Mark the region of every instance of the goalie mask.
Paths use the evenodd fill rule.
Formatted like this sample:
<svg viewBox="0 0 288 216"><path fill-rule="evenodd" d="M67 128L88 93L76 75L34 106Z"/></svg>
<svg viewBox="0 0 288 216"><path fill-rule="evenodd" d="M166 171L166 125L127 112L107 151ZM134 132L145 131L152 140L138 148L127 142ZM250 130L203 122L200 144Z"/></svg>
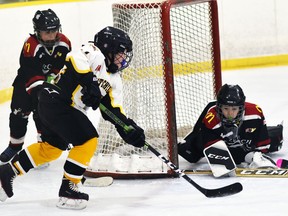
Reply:
<svg viewBox="0 0 288 216"><path fill-rule="evenodd" d="M218 93L216 106L218 117L220 118L221 122L224 127L239 127L242 122L243 118L243 115L245 107L245 100L246 98L241 87L238 85L230 85L226 84L221 87L221 88ZM237 115L234 118L230 117L225 117L221 109L223 105L230 106L235 106L239 108Z"/></svg>
<svg viewBox="0 0 288 216"><path fill-rule="evenodd" d="M44 31L49 32L49 31L53 32L57 32L61 31L61 26L60 21L58 17L54 11L50 9L47 10L41 10L43 11L38 10L35 14L33 20L32 18L34 31L36 35L39 42L45 46L50 47L54 46L60 39L58 35L57 33L55 40L43 41L40 34L40 31Z"/></svg>
<svg viewBox="0 0 288 216"><path fill-rule="evenodd" d="M108 69L108 72L115 73L124 69L128 67L131 61L133 56L132 47L132 41L131 41L129 36L123 31L114 27L112 27L108 26L96 34L94 38L94 45L98 47L104 55L105 57L105 63ZM120 61L121 66L118 66L115 62L115 57L118 55L116 54L121 55L121 63Z"/></svg>

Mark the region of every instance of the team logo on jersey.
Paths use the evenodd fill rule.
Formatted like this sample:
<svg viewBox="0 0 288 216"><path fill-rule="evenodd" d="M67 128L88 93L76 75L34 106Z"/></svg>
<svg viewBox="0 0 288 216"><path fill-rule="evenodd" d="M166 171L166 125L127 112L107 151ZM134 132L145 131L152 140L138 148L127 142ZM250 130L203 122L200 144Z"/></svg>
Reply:
<svg viewBox="0 0 288 216"><path fill-rule="evenodd" d="M44 74L48 74L46 73L50 72L51 68L52 70L52 65L50 64L45 65L47 64L43 64L42 67L42 71Z"/></svg>
<svg viewBox="0 0 288 216"><path fill-rule="evenodd" d="M247 133L254 133L252 132L256 131L256 128L248 128L244 131Z"/></svg>
<svg viewBox="0 0 288 216"><path fill-rule="evenodd" d="M40 59L44 57L42 56L45 56L45 53L42 52L39 56Z"/></svg>
<svg viewBox="0 0 288 216"><path fill-rule="evenodd" d="M205 120L206 118L209 124L210 124L210 123L215 117L215 116L212 112L208 112L205 117Z"/></svg>
<svg viewBox="0 0 288 216"><path fill-rule="evenodd" d="M99 78L98 81L99 87L101 87L104 91L108 93L108 91L112 88L109 82L103 79Z"/></svg>
<svg viewBox="0 0 288 216"><path fill-rule="evenodd" d="M256 104L256 108L259 113L263 113L261 108L257 105Z"/></svg>
<svg viewBox="0 0 288 216"><path fill-rule="evenodd" d="M62 53L61 52L57 52L54 56L54 58L57 58L57 56L61 57L62 55Z"/></svg>

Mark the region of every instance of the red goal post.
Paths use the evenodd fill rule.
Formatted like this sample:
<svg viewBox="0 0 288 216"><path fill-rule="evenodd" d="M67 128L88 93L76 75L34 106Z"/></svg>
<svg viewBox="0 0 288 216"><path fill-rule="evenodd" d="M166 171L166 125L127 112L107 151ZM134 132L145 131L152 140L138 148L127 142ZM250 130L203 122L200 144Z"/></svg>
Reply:
<svg viewBox="0 0 288 216"><path fill-rule="evenodd" d="M127 32L133 42L133 59L131 65L122 73L123 83L123 106L127 115L145 130L146 140L173 163L178 166L177 143L193 128L202 110L208 102L215 99L217 91L221 86L221 70L217 0L169 0L165 1L137 1L126 3L112 4L114 26ZM112 124L101 120L98 129L100 135L98 149L84 175L91 177L105 176L109 175L115 178L152 178L176 176L169 168L154 155L147 150L135 148L123 142Z"/></svg>

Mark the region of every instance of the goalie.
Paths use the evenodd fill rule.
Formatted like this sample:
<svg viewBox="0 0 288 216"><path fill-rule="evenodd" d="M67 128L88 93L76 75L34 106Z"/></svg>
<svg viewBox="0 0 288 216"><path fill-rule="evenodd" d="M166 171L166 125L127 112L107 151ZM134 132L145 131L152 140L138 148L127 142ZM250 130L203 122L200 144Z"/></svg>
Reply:
<svg viewBox="0 0 288 216"><path fill-rule="evenodd" d="M61 153L67 149L70 150L64 165L64 173L61 186L59 192L59 201L56 206L60 208L81 209L85 208L89 198L88 194L79 191L77 185L81 180L89 162L97 147L97 131L86 115L86 110L91 106L95 111L98 107L100 102L107 107L120 119L127 125L132 125L134 129L126 132L120 126L115 126L120 135L127 143L139 148L145 145L145 137L143 129L138 126L133 120L126 117L121 106L122 102L122 80L119 72L128 67L132 58L132 42L127 34L121 30L113 27L106 27L95 35L94 41L82 46L80 50L70 52L67 56L65 66L59 75L53 80L53 84L49 83L45 83L34 87L33 91L37 91L37 88L41 88L38 94L39 102L38 109L41 120L45 126L42 132L42 138L43 142L33 144L24 149L8 163L0 167L0 178L1 182L0 193L0 200L3 201L13 196L13 181L15 177L26 173L31 169L36 167L44 163L55 160L60 157ZM104 119L115 122L102 112Z"/></svg>
<svg viewBox="0 0 288 216"><path fill-rule="evenodd" d="M225 164L225 160L220 159L231 157L230 166L226 171L233 170L233 163L239 166L248 166L252 168L261 167L275 167L274 161L264 153L277 151L282 147L283 137L282 133L283 129L283 125L272 126L267 128L262 110L258 105L244 101L246 98L243 91L239 85L232 85L224 84L221 88L217 95L217 101L209 103L203 111L192 132L187 135L182 142L178 143L178 152L183 158L192 163L196 163L205 155L211 167L211 163L222 164L229 167L229 164ZM221 156L227 149L228 152ZM224 148L222 143L225 143ZM214 173L212 168L213 175Z"/></svg>

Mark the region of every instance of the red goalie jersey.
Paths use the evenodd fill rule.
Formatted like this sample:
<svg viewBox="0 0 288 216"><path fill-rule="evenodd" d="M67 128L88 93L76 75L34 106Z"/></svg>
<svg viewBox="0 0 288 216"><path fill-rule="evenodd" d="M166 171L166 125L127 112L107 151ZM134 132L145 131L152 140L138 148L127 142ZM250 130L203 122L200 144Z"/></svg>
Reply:
<svg viewBox="0 0 288 216"><path fill-rule="evenodd" d="M243 120L239 127L227 128L223 126L220 120L217 115L216 109L216 105L211 107L205 116L202 121L201 131L204 148L220 140L224 140L232 154L235 161L239 163L243 161L246 154L250 151L257 151L268 152L270 145L270 138L269 138L266 124L262 109L258 105L247 102L245 102L245 109L243 115Z"/></svg>

